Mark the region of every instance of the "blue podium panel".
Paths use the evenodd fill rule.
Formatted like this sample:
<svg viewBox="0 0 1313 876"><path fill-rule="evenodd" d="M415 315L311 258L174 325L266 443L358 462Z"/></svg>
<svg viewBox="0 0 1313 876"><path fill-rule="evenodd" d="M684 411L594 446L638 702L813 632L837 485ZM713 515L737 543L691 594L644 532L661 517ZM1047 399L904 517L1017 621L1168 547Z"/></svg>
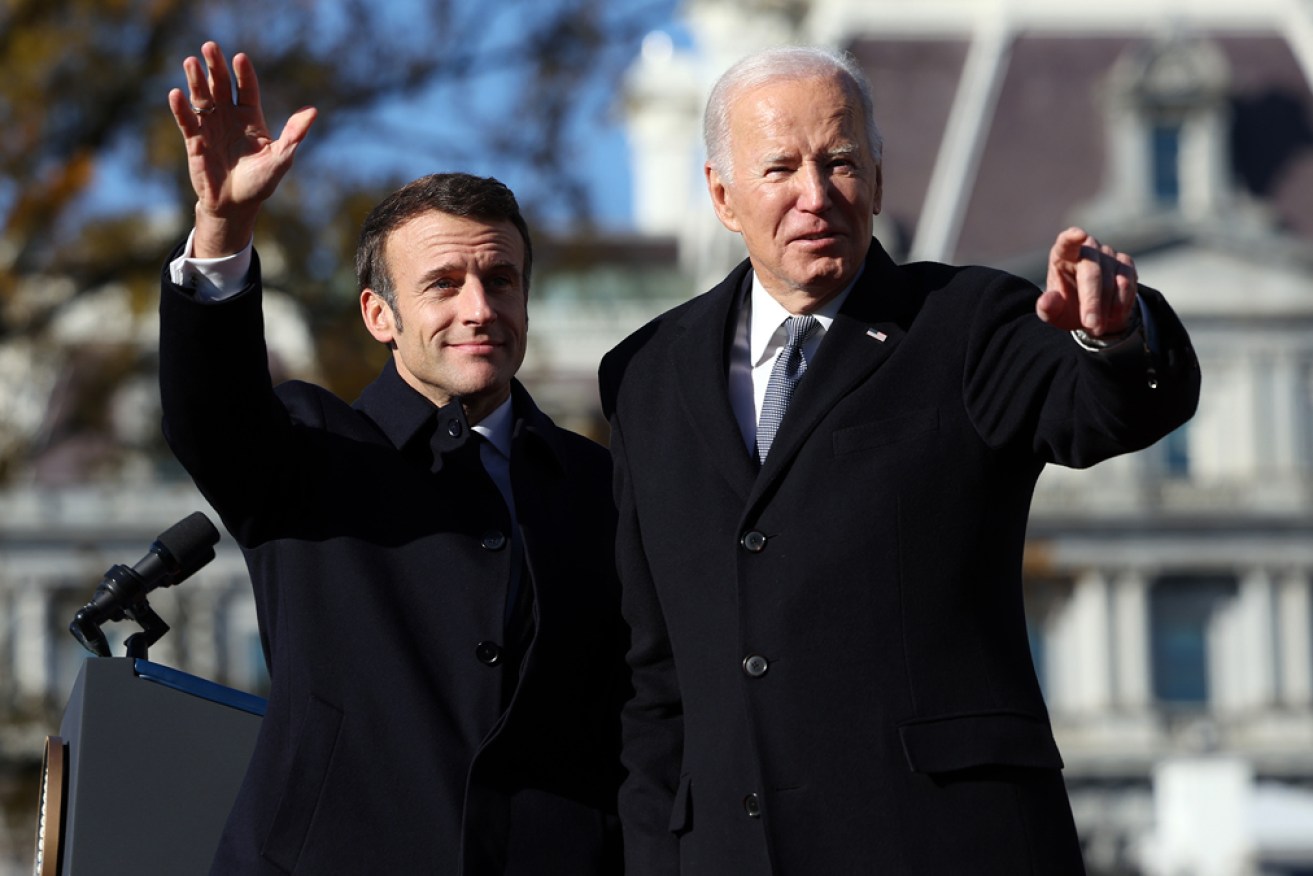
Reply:
<svg viewBox="0 0 1313 876"><path fill-rule="evenodd" d="M261 722L264 700L148 661L101 657L86 660L72 691L59 732L68 745L61 870L65 876L153 876L183 876L207 873L229 810L240 786Z"/></svg>

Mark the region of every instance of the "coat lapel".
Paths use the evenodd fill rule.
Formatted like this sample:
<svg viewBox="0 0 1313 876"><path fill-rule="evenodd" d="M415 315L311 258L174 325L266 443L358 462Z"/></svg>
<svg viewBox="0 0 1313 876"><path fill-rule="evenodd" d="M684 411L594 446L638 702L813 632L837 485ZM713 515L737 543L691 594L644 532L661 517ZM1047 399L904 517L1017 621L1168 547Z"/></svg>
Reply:
<svg viewBox="0 0 1313 876"><path fill-rule="evenodd" d="M691 426L713 462L713 466L736 492L746 497L756 476L755 464L749 455L729 400L727 369L728 351L733 340L738 301L745 278L749 276L746 260L720 284L704 295L695 307L690 308L681 321L682 334L671 344L672 367Z"/></svg>
<svg viewBox="0 0 1313 876"><path fill-rule="evenodd" d="M795 393L752 492L753 502L787 468L803 444L830 410L856 387L865 381L897 348L920 305L919 297L877 241L873 240L863 274L834 321Z"/></svg>

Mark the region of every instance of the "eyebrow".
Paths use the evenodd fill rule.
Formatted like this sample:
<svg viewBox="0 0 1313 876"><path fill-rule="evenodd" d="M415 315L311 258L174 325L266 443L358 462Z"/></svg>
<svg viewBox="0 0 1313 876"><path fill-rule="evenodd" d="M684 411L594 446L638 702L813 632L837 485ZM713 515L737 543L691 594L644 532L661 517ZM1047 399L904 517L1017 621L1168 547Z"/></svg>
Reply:
<svg viewBox="0 0 1313 876"><path fill-rule="evenodd" d="M443 276L454 272L458 270L457 266L451 263L447 263L434 267L419 277L419 284L420 288L425 288L435 281Z"/></svg>
<svg viewBox="0 0 1313 876"><path fill-rule="evenodd" d="M448 262L436 266L419 277L420 288L425 288L436 280L453 273L469 273L463 263L454 263ZM486 271L490 272L508 270L512 272L519 278L522 274L520 267L516 262L510 259L501 259L489 265Z"/></svg>
<svg viewBox="0 0 1313 876"><path fill-rule="evenodd" d="M820 155L824 158L829 158L852 155L860 152L859 144L852 142L847 142L827 150ZM759 160L762 165L791 162L796 157L794 152L775 152L760 156Z"/></svg>

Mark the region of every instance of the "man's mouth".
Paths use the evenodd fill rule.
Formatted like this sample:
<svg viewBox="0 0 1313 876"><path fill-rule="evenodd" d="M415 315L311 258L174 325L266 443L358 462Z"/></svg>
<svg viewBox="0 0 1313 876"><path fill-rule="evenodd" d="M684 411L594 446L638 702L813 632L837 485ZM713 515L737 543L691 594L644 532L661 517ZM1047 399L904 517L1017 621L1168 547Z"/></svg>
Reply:
<svg viewBox="0 0 1313 876"><path fill-rule="evenodd" d="M806 244L811 243L816 243L823 244L832 242L841 236L839 230L831 228L797 235L794 239L795 242Z"/></svg>
<svg viewBox="0 0 1313 876"><path fill-rule="evenodd" d="M491 339L473 339L467 341L447 343L447 346L461 352L473 355L486 355L492 353L503 345L500 341L495 341Z"/></svg>

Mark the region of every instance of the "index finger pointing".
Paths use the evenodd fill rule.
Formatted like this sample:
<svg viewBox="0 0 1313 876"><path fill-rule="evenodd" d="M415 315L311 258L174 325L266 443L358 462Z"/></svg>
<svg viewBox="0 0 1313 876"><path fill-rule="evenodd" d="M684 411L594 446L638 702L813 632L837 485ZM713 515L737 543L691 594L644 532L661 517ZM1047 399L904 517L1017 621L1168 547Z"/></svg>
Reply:
<svg viewBox="0 0 1313 876"><path fill-rule="evenodd" d="M1099 242L1091 236L1087 236L1080 248L1080 259L1076 267L1076 281L1080 318L1085 329L1098 336L1102 328L1102 309L1105 298L1105 293L1111 289L1111 277L1105 276L1104 257Z"/></svg>
<svg viewBox="0 0 1313 876"><path fill-rule="evenodd" d="M1069 227L1059 234L1051 250L1051 257L1075 262L1079 257L1079 248L1089 237L1088 233L1077 227Z"/></svg>

